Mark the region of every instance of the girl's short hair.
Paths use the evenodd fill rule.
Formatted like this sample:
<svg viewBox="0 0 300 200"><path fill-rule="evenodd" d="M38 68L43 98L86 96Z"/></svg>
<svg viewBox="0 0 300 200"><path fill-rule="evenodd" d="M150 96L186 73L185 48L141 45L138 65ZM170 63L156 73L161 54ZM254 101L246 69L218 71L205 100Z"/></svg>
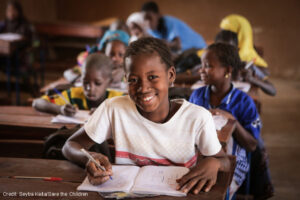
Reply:
<svg viewBox="0 0 300 200"><path fill-rule="evenodd" d="M226 67L231 66L233 70L232 73L232 78L234 79L237 77L238 73L242 66L242 63L239 56L238 49L232 45L223 43L213 43L207 47L207 50L213 51L217 57L222 66Z"/></svg>
<svg viewBox="0 0 300 200"><path fill-rule="evenodd" d="M107 77L111 78L112 76L112 70L114 66L113 61L108 57L103 54L98 53L94 53L89 55L88 55L82 67L82 71L87 71L87 69L89 69L93 68L102 72L105 77Z"/></svg>
<svg viewBox="0 0 300 200"><path fill-rule="evenodd" d="M156 53L161 58L161 62L165 64L167 68L168 69L173 66L174 66L172 59L171 53L169 47L162 40L151 37L145 37L131 43L127 49L125 54L124 57L124 61L127 57L134 56L144 54L151 54ZM124 67L126 63L127 62L124 62Z"/></svg>

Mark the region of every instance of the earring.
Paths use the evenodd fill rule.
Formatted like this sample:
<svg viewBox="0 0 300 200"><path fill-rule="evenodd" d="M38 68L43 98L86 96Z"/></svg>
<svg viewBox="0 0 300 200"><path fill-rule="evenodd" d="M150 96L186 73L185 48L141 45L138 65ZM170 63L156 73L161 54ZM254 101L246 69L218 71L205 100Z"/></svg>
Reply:
<svg viewBox="0 0 300 200"><path fill-rule="evenodd" d="M228 77L232 74L229 73L225 75L225 78L230 78Z"/></svg>
<svg viewBox="0 0 300 200"><path fill-rule="evenodd" d="M171 82L170 87L174 87L174 82Z"/></svg>

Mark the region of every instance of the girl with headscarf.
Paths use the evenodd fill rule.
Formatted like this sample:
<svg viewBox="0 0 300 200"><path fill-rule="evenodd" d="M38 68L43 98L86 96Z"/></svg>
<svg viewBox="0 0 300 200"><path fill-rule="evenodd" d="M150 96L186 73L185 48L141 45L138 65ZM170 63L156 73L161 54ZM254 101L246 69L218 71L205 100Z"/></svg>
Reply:
<svg viewBox="0 0 300 200"><path fill-rule="evenodd" d="M126 23L129 29L131 37L130 38L130 43L140 38L148 35L147 32L148 27L144 19L144 13L140 12L134 12L128 17Z"/></svg>
<svg viewBox="0 0 300 200"><path fill-rule="evenodd" d="M236 14L232 14L227 16L221 21L220 25L221 31L217 35L214 42L221 42L228 43L235 46L239 48L239 55L241 59L245 64L245 68L241 72L243 79L251 84L260 88L267 94L272 96L276 96L276 90L272 83L267 80L269 74L268 65L264 59L257 53L254 47L253 40L253 35L252 28L249 22L245 17ZM247 63L248 66L246 70Z"/></svg>

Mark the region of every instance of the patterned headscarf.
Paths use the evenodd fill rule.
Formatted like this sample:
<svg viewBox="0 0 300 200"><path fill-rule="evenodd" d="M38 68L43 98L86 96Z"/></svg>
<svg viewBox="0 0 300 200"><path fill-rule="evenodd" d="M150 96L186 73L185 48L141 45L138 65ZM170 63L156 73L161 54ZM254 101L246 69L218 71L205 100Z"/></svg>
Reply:
<svg viewBox="0 0 300 200"><path fill-rule="evenodd" d="M238 36L238 42L239 54L242 61L249 62L253 60L254 60L254 64L261 67L266 67L268 66L264 59L259 56L255 50L253 44L253 35L251 26L248 20L242 16L234 14L233 14L226 17L221 21L220 26L221 29L231 31L237 34Z"/></svg>
<svg viewBox="0 0 300 200"><path fill-rule="evenodd" d="M103 47L109 42L113 41L118 40L122 42L127 46L128 46L129 40L129 35L125 32L121 30L117 30L111 31L113 30L109 30L107 31L106 31L99 44L98 45L98 49L99 51L103 50Z"/></svg>

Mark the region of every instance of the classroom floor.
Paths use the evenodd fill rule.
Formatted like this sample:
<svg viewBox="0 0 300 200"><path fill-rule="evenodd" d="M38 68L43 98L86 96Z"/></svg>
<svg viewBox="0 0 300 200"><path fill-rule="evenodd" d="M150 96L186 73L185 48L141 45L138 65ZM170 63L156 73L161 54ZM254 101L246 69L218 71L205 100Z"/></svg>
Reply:
<svg viewBox="0 0 300 200"><path fill-rule="evenodd" d="M263 105L261 118L262 116L263 124L262 135L267 147L267 150L269 154L270 162L270 168L273 182L275 186L275 196L271 199L275 200L290 199L299 199L300 197L300 153L300 81L294 81L278 79L274 79L272 80L276 87L278 92L276 97L269 97L265 95L262 95L262 99Z"/></svg>
<svg viewBox="0 0 300 200"><path fill-rule="evenodd" d="M300 147L300 81L296 81L277 79L272 79L272 81L276 87L278 92L276 97L272 97L261 94L262 104L262 112L261 117L263 121L262 137L264 138L270 160L270 166L272 178L275 188L275 195L271 200L294 199L299 199L300 193ZM15 103L14 95L12 95L11 99L6 99L7 96L5 87L1 87L0 92L0 105L9 104L9 102ZM28 105L27 99L31 97L29 94L23 92L21 95L22 98L21 105ZM56 79L56 74L46 73L46 84ZM1 81L2 81L6 78L0 75Z"/></svg>

